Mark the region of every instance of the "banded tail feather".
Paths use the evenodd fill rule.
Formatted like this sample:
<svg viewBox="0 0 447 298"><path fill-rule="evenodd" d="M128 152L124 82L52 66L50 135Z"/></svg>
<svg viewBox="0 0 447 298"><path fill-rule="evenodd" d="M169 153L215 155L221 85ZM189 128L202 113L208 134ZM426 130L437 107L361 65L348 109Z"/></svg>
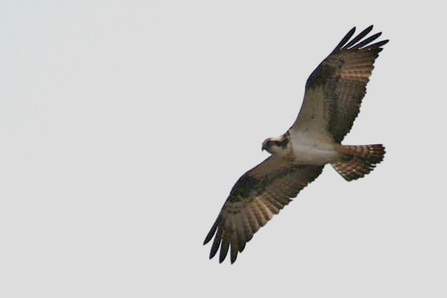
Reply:
<svg viewBox="0 0 447 298"><path fill-rule="evenodd" d="M371 172L375 167L379 163L383 160L385 153L385 147L381 144L377 144L373 145L347 146L340 146L339 151L345 155L345 161L337 162L331 164L334 168L342 177L348 181L356 180L363 177Z"/></svg>

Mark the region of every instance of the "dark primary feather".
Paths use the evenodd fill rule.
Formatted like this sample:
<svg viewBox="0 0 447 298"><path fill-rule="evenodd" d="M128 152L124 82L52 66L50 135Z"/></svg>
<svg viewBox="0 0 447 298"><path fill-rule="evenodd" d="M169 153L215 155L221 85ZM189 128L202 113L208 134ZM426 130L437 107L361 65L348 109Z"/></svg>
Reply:
<svg viewBox="0 0 447 298"><path fill-rule="evenodd" d="M381 33L377 33L363 40L372 30L374 26L369 26L350 41L349 41L354 34L355 28L351 29L331 53L312 73L308 79L306 85L306 92L304 101L321 97L326 102L328 111L329 120L326 124L326 128L333 137L333 140L340 143L352 127L353 123L359 112L362 99L366 93L366 86L374 66L373 65L378 55L383 50L382 46L386 44L389 40L385 40L370 44L380 37ZM309 102L305 104L309 107Z"/></svg>
<svg viewBox="0 0 447 298"><path fill-rule="evenodd" d="M348 48L349 48L359 41L368 34L372 31L373 27L372 25L365 29L349 42L348 44L344 45L342 44L338 50L337 48L337 52L341 47ZM351 37L355 32L355 28L356 27L352 28L350 32L352 32ZM346 43L349 39L344 42Z"/></svg>
<svg viewBox="0 0 447 298"><path fill-rule="evenodd" d="M208 243L214 238L210 253L210 258L214 257L220 249L219 262L223 262L229 251L232 264L236 260L238 253L243 251L246 244L260 228L265 224L297 195L299 191L312 181L321 173L323 166L297 166L272 156L243 175L235 184L217 219L205 239L204 244Z"/></svg>

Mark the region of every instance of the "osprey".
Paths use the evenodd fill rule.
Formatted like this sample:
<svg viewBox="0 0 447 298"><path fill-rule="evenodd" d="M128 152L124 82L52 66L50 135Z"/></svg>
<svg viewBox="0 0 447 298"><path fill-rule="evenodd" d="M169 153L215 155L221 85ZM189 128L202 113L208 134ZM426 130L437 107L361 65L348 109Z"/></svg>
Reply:
<svg viewBox="0 0 447 298"><path fill-rule="evenodd" d="M325 165L330 163L345 180L350 181L363 177L372 171L376 165L383 160L385 152L384 146L380 144L353 146L341 145L342 140L350 130L357 115L372 71L374 62L382 48L389 40L385 40L370 44L382 34L378 33L364 39L372 29L372 25L350 40L355 31L355 27L350 30L330 54L312 73L306 83L304 98L299 114L291 128L284 134L279 137L265 139L261 148L271 154L267 159L241 176L232 189L214 224L205 239L204 245L214 237L209 259L214 257L220 248L219 263L223 262L230 249L231 263L235 263L238 253L243 251L247 242L251 240L254 234L295 197L306 186L320 175Z"/></svg>

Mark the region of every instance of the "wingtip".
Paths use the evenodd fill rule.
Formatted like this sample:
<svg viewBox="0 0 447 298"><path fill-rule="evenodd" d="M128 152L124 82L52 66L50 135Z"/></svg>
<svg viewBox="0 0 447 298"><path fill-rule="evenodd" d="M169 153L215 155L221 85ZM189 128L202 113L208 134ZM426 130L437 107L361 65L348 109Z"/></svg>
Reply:
<svg viewBox="0 0 447 298"><path fill-rule="evenodd" d="M213 237L215 234L217 230L218 225L220 218L221 217L218 217L211 228L206 237L203 243L203 245L205 245L209 242L210 242Z"/></svg>
<svg viewBox="0 0 447 298"><path fill-rule="evenodd" d="M346 35L351 35L351 36L355 33L356 29L356 26L355 26L351 28Z"/></svg>
<svg viewBox="0 0 447 298"><path fill-rule="evenodd" d="M220 264L223 263L226 258L226 253L222 253L222 249L221 248L221 252L219 256L219 262Z"/></svg>
<svg viewBox="0 0 447 298"><path fill-rule="evenodd" d="M212 237L214 234L210 236L210 234L208 234L205 239L204 238L203 245L205 245L209 243L209 242L212 238Z"/></svg>
<svg viewBox="0 0 447 298"><path fill-rule="evenodd" d="M385 40L379 42L380 44L380 46L382 46L388 43L389 41L389 39ZM368 32L372 31L372 30L374 26L372 23L371 25L366 28L365 31L368 30ZM382 32L379 32L374 35L378 36L376 38L380 37L382 34Z"/></svg>
<svg viewBox="0 0 447 298"><path fill-rule="evenodd" d="M214 258L215 254L216 256L217 250L213 250L213 249L210 251L209 258L210 259Z"/></svg>

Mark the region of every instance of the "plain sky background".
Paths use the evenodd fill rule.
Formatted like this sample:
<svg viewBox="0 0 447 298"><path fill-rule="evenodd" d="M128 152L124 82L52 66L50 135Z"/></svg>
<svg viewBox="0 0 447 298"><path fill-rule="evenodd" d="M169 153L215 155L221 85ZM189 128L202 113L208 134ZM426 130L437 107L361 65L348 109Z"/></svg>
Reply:
<svg viewBox="0 0 447 298"><path fill-rule="evenodd" d="M445 6L439 1L27 1L12 1L0 3L0 297L409 297L447 297L447 198L445 188L446 70ZM371 24L390 42L378 58L361 112L344 144L384 143L388 151L384 161L368 177L348 184L330 167L254 237L234 265L207 259L210 247L201 245L234 183L246 171L268 156L260 150L263 139L284 133L293 122L300 109L306 78L354 25L359 31Z"/></svg>

